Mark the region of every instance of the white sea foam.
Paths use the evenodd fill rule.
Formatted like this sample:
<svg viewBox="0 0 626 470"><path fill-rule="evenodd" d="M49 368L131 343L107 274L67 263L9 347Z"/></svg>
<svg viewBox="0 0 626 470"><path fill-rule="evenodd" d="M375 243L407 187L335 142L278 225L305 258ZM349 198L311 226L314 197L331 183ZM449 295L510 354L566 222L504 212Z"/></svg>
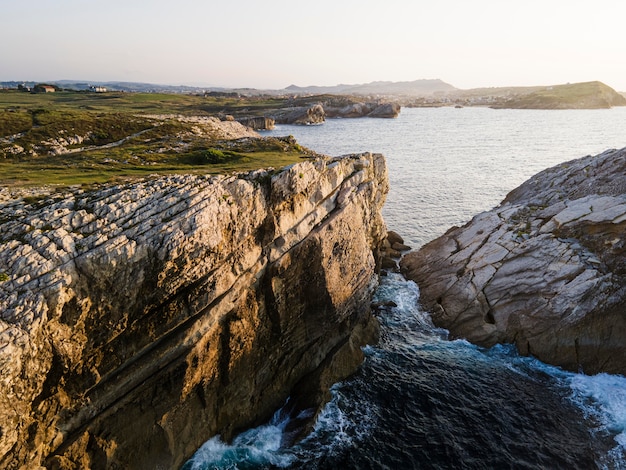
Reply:
<svg viewBox="0 0 626 470"><path fill-rule="evenodd" d="M587 415L596 419L600 424L596 432L608 432L614 436L616 445L609 454L610 468L626 468L626 377L602 373L594 376L588 376L574 373L571 379L572 397L573 401L583 409Z"/></svg>
<svg viewBox="0 0 626 470"><path fill-rule="evenodd" d="M305 446L307 440L321 441L326 443L325 448L319 449L332 454L335 450L344 449L357 444L361 440L367 438L370 431L375 424L375 415L372 411L373 404L350 402L350 413L343 410L346 400L341 391L342 383L334 385L331 389L332 398L324 407L318 416L312 433L304 441Z"/></svg>
<svg viewBox="0 0 626 470"><path fill-rule="evenodd" d="M277 467L286 467L292 463L295 458L291 453L281 451L281 442L286 421L281 419L280 409L269 424L250 429L236 437L230 445L221 440L220 436L216 436L204 443L184 468L188 470L229 469L237 469L241 465L248 466L252 463L260 465L271 465Z"/></svg>

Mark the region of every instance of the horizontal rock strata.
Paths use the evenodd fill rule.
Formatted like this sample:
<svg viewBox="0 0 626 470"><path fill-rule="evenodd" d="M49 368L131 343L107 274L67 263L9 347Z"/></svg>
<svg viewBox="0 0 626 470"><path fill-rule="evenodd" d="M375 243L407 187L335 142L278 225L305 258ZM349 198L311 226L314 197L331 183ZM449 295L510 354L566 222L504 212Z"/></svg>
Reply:
<svg viewBox="0 0 626 470"><path fill-rule="evenodd" d="M310 106L290 107L270 112L272 119L279 124L293 124L304 125L321 124L325 122L326 118L358 118L362 117L381 118L396 118L400 113L401 107L398 103L380 102L360 102L338 105L330 100L330 102L322 102ZM237 119L243 123L249 125L247 120ZM256 129L262 129L251 124L251 126Z"/></svg>
<svg viewBox="0 0 626 470"><path fill-rule="evenodd" d="M362 359L361 345L376 338L377 326L368 307L376 279L377 250L386 232L380 212L389 185L383 156L367 154L336 159L305 161L277 172L264 170L236 177L170 176L89 192L77 191L26 200L6 200L0 206L0 370L0 468L9 468L169 468L179 467L207 438L220 432L226 440L242 428L261 423L293 393L300 393L302 405L316 406L324 396L324 387L354 371Z"/></svg>
<svg viewBox="0 0 626 470"><path fill-rule="evenodd" d="M399 104L393 103L364 102L362 103L354 103L340 107L335 107L328 105L324 107L327 117L332 118L355 118L362 117L385 118L395 118L400 114L401 108Z"/></svg>
<svg viewBox="0 0 626 470"><path fill-rule="evenodd" d="M271 117L276 123L281 124L308 125L322 124L325 120L326 115L323 106L320 104L315 104L311 106L289 107L272 112Z"/></svg>
<svg viewBox="0 0 626 470"><path fill-rule="evenodd" d="M604 372L626 374L626 148L571 161L541 172L510 193L500 206L477 216L465 226L452 228L444 235L404 258L400 266L406 276L419 284L422 304L433 313L433 320L456 336L487 346L497 343L515 343L522 353L531 354L546 362L589 373Z"/></svg>
<svg viewBox="0 0 626 470"><path fill-rule="evenodd" d="M255 116L251 117L240 117L235 120L241 124L254 130L270 130L275 128L275 120L271 118L262 116Z"/></svg>

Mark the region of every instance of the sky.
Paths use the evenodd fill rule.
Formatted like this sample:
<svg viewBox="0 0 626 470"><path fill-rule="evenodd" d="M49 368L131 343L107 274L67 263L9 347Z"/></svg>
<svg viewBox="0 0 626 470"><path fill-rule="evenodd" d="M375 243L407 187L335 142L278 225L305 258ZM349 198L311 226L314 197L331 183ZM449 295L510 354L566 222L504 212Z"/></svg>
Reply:
<svg viewBox="0 0 626 470"><path fill-rule="evenodd" d="M598 80L620 91L626 91L626 38L623 25L626 18L626 3L622 0L529 0L510 2L499 0L288 0L110 0L98 2L91 0L0 0L0 80L50 81L67 79L89 81L129 81L161 84L279 89L295 84L300 86L368 83L372 81L406 81L437 78L463 89L480 87L546 85Z"/></svg>

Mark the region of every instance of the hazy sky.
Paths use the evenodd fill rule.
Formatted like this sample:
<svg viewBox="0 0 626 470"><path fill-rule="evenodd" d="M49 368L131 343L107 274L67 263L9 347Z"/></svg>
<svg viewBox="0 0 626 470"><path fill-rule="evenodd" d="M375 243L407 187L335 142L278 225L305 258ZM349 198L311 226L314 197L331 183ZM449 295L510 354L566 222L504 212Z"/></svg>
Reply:
<svg viewBox="0 0 626 470"><path fill-rule="evenodd" d="M626 91L626 3L622 0L520 0L513 2L498 0L289 0L100 0L0 0L0 80L33 80L140 81L154 83L266 88L283 88L293 83L302 86L364 83L377 80L405 81L437 77L459 88L517 85L542 85L599 80L621 91Z"/></svg>

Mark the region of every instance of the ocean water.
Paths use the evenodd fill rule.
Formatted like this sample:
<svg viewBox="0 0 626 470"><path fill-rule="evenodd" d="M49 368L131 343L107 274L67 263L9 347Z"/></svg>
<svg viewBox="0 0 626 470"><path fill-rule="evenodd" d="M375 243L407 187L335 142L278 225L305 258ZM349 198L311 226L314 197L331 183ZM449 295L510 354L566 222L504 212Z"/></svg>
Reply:
<svg viewBox="0 0 626 470"><path fill-rule="evenodd" d="M268 424L246 431L227 445L218 436L205 443L183 468L187 470L284 468L299 469L431 469L483 469L501 468L524 469L626 469L626 377L601 373L595 376L570 373L518 354L512 346L501 345L485 350L462 340L449 340L446 331L433 326L427 313L420 310L418 286L394 274L382 278L376 300L392 300L397 306L377 313L382 329L379 343L365 348L366 359L356 375L332 387L332 399L322 411L311 434L293 447L280 447L285 418L280 409ZM332 120L319 127L280 126L268 135L294 135L301 144L330 155L371 151L386 154L391 187L384 213L388 227L400 233L415 248L445 232L450 226L465 223L475 214L496 206L509 191L540 170L571 159L626 146L626 109L565 111L493 110L486 108L403 109L399 118L391 120L367 119Z"/></svg>

